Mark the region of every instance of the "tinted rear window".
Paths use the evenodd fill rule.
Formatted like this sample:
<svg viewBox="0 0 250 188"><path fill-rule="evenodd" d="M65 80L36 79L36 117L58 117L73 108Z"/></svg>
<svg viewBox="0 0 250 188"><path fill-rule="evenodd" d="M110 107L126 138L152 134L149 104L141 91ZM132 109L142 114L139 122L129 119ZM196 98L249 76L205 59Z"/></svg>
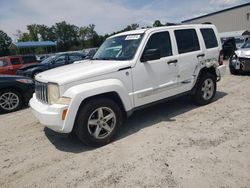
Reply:
<svg viewBox="0 0 250 188"><path fill-rule="evenodd" d="M36 62L36 57L34 56L23 56L23 63L25 64L32 63Z"/></svg>
<svg viewBox="0 0 250 188"><path fill-rule="evenodd" d="M186 29L184 30L176 30L174 31L177 43L178 49L179 54L186 53L194 51L196 51L200 50L199 40L198 39L195 29Z"/></svg>
<svg viewBox="0 0 250 188"><path fill-rule="evenodd" d="M211 48L218 47L218 42L215 34L213 29L209 28L203 28L205 29L200 29L205 43L205 45L207 49Z"/></svg>
<svg viewBox="0 0 250 188"><path fill-rule="evenodd" d="M11 64L13 65L17 65L22 63L20 61L19 58L11 58Z"/></svg>

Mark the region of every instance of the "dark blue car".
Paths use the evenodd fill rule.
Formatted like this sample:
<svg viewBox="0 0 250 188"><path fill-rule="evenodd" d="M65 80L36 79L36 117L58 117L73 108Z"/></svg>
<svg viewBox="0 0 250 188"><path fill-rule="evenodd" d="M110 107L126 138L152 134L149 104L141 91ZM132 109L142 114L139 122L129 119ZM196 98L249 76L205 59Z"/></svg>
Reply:
<svg viewBox="0 0 250 188"><path fill-rule="evenodd" d="M66 53L62 53L51 56L47 58L40 63L38 63L21 67L17 72L17 75L20 75L29 77L34 78L38 73L51 69L65 65L70 64L74 63L73 62L85 59L85 55L83 53L79 52L70 52Z"/></svg>

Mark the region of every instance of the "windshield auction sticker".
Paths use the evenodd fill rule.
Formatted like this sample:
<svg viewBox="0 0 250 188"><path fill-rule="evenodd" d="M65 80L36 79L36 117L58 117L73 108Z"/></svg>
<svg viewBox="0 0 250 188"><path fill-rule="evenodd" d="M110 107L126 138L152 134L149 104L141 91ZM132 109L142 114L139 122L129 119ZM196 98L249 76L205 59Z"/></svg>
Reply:
<svg viewBox="0 0 250 188"><path fill-rule="evenodd" d="M124 39L127 40L136 40L140 39L140 35L129 35Z"/></svg>

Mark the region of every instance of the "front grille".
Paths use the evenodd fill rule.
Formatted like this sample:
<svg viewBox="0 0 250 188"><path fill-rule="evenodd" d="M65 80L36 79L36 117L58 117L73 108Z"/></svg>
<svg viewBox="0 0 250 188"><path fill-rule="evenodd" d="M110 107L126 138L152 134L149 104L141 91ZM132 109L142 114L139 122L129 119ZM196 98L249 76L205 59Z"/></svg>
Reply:
<svg viewBox="0 0 250 188"><path fill-rule="evenodd" d="M250 58L239 58L240 63L241 61L242 70L245 71L250 71Z"/></svg>
<svg viewBox="0 0 250 188"><path fill-rule="evenodd" d="M48 102L48 88L46 83L42 83L42 82L35 81L35 91L36 97L40 102L45 103L47 104Z"/></svg>

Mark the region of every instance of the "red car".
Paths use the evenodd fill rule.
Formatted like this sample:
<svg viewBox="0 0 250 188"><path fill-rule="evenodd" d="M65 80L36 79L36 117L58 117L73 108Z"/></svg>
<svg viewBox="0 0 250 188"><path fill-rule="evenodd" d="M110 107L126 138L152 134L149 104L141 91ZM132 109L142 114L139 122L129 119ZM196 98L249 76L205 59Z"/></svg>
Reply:
<svg viewBox="0 0 250 188"><path fill-rule="evenodd" d="M18 69L22 67L23 65L27 65L35 63L37 63L36 57L32 55L27 55L23 56L10 56L0 57L0 74L2 74L15 75Z"/></svg>

